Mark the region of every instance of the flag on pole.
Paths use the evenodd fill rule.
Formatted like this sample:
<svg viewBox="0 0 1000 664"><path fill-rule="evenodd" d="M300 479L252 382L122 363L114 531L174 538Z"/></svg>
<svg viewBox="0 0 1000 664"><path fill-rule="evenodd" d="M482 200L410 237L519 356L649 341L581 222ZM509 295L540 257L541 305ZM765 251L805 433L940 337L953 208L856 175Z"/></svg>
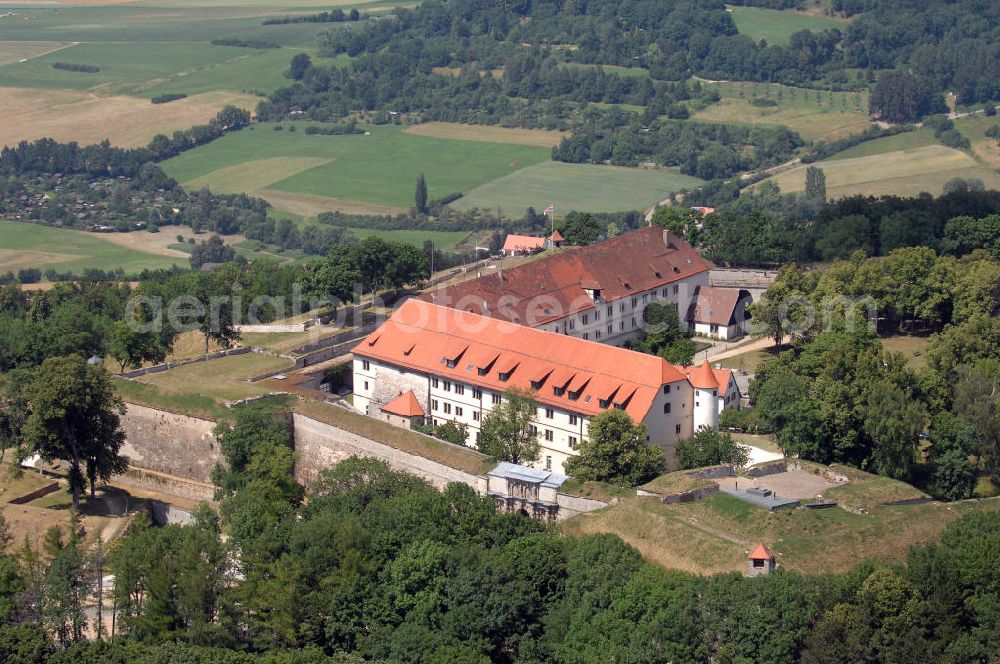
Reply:
<svg viewBox="0 0 1000 664"><path fill-rule="evenodd" d="M552 215L555 211L555 207L554 203L549 203L547 207L545 208L544 213L544 214L548 215Z"/></svg>

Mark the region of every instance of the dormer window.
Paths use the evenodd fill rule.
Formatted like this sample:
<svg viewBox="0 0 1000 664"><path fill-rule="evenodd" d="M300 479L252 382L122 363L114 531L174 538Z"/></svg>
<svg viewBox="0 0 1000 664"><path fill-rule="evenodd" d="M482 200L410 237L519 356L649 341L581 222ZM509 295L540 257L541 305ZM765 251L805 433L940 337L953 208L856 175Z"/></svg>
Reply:
<svg viewBox="0 0 1000 664"><path fill-rule="evenodd" d="M602 408L607 408L609 405L609 401L605 399L600 399L599 402L599 407Z"/></svg>
<svg viewBox="0 0 1000 664"><path fill-rule="evenodd" d="M554 387L553 388L553 392L555 396L563 396L565 393L565 388L556 386Z"/></svg>

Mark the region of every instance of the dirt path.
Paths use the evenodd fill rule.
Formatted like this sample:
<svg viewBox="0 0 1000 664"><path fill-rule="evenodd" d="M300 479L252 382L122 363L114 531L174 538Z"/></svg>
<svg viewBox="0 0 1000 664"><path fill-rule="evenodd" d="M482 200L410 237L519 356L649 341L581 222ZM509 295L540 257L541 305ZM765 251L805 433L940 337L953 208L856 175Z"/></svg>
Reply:
<svg viewBox="0 0 1000 664"><path fill-rule="evenodd" d="M730 348L707 358L708 362L714 362L718 360L730 358L746 353L755 351L764 350L773 346L773 339L760 339L736 347ZM786 337L782 343L786 343L790 340Z"/></svg>

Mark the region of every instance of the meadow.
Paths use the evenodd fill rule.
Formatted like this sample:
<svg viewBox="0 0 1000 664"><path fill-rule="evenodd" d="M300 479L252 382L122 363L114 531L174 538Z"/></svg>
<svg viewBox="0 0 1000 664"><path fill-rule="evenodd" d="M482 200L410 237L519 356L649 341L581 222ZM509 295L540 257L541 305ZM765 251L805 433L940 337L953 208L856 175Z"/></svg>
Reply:
<svg viewBox="0 0 1000 664"><path fill-rule="evenodd" d="M699 121L738 124L784 125L810 140L830 140L864 131L871 124L867 115L868 103L868 92L837 92L812 90L776 84L735 82L704 82L705 87L720 93L721 101L696 112L693 117ZM754 99L769 100L774 106L760 106L753 103Z"/></svg>
<svg viewBox="0 0 1000 664"><path fill-rule="evenodd" d="M530 206L541 212L550 201L555 204L557 217L573 210L584 210L596 212L644 209L665 198L671 193L700 184L701 180L666 169L643 169L547 161L477 187L451 205L462 209L479 208L502 209L507 215L519 215Z"/></svg>
<svg viewBox="0 0 1000 664"><path fill-rule="evenodd" d="M286 199L301 195L312 198L321 197L374 204L403 209L413 206L415 182L421 173L425 175L431 200L455 192L463 192L549 158L549 150L539 147L436 138L411 134L396 125L366 127L368 134L332 136L304 133L308 123L286 123L276 132L271 124L263 124L228 135L212 143L187 152L163 163L166 172L182 183L230 191L241 188L241 182L250 182L249 193L281 192ZM329 201L331 209L341 208L336 201ZM280 196L271 203L283 207ZM289 209L300 214L309 212Z"/></svg>
<svg viewBox="0 0 1000 664"><path fill-rule="evenodd" d="M765 39L768 43L779 44L787 44L792 34L801 30L820 31L831 29L844 29L847 24L846 20L789 10L775 10L756 7L731 6L727 8L731 14L739 32L756 40Z"/></svg>
<svg viewBox="0 0 1000 664"><path fill-rule="evenodd" d="M121 267L127 274L136 274L145 269L169 268L174 265L189 266L186 258L165 256L124 247L104 239L99 235L68 229L52 228L34 224L0 220L0 273L32 267L44 270L52 268L60 272L71 272L79 273L88 268L111 270Z"/></svg>
<svg viewBox="0 0 1000 664"><path fill-rule="evenodd" d="M941 193L945 183L956 177L981 179L988 188L1000 188L1000 175L965 152L938 145L932 145L858 157L824 160L812 165L823 169L826 176L827 194L830 199L857 194L870 195L896 194L903 196L928 192L936 195ZM783 192L804 191L806 165L801 165L768 178L778 184Z"/></svg>

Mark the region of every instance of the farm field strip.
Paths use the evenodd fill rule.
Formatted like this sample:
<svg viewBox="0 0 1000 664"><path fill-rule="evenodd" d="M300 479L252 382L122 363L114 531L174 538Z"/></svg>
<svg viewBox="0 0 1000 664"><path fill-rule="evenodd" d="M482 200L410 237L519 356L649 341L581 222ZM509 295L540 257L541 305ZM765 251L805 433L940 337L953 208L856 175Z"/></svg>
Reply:
<svg viewBox="0 0 1000 664"><path fill-rule="evenodd" d="M408 127L405 131L407 134L437 138L530 146L548 148L559 144L562 138L570 134L565 132L536 129L509 128L492 125L473 125L444 122L429 122Z"/></svg>
<svg viewBox="0 0 1000 664"><path fill-rule="evenodd" d="M0 65L17 62L28 59L35 58L69 47L73 43L65 42L53 42L43 41L39 42L25 41L0 42Z"/></svg>
<svg viewBox="0 0 1000 664"><path fill-rule="evenodd" d="M939 194L945 182L955 177L972 177L982 179L987 187L1000 187L1000 175L978 163L974 158L964 152L938 145L853 158L822 161L812 165L822 168L826 176L828 195L832 198L854 194L875 195L893 193L903 195L916 194L924 191ZM785 192L804 191L806 166L799 166L770 178Z"/></svg>
<svg viewBox="0 0 1000 664"><path fill-rule="evenodd" d="M844 29L850 21L791 10L776 10L757 7L729 6L728 10L731 14L739 32L756 40L765 39L768 43L787 44L792 34L801 30L820 31L831 29Z"/></svg>
<svg viewBox="0 0 1000 664"><path fill-rule="evenodd" d="M0 145L15 144L19 141L48 137L62 142L76 141L82 144L93 144L107 138L115 145L123 147L145 146L154 135L188 128L209 121L224 105L231 104L252 109L257 101L257 97L225 92L204 93L166 104L153 105L147 100L126 96L99 96L80 91L31 88L0 88L0 116L5 120L0 125Z"/></svg>
<svg viewBox="0 0 1000 664"><path fill-rule="evenodd" d="M214 192L231 194L238 193L256 193L270 185L293 176L314 167L329 163L330 159L299 157L273 157L256 160L233 166L228 166L183 183L186 188L195 190L207 187Z"/></svg>

